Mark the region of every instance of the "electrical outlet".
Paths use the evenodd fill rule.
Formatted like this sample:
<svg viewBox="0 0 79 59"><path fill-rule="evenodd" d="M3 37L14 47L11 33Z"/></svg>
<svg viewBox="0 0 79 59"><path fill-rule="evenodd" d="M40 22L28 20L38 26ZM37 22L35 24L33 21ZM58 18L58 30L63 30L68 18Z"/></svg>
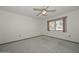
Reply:
<svg viewBox="0 0 79 59"><path fill-rule="evenodd" d="M19 34L18 37L21 37L21 34Z"/></svg>
<svg viewBox="0 0 79 59"><path fill-rule="evenodd" d="M68 37L71 37L71 35L68 35Z"/></svg>

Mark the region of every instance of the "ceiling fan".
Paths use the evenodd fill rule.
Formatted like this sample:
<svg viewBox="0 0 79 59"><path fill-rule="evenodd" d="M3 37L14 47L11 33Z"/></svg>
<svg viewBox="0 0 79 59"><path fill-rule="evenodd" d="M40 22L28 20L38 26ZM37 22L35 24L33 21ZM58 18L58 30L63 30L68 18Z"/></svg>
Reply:
<svg viewBox="0 0 79 59"><path fill-rule="evenodd" d="M35 16L38 16L42 14L43 16L47 16L48 14L48 12L56 12L56 10L48 10L49 6L43 6L43 8L39 9L38 8L34 8L34 11L41 11Z"/></svg>

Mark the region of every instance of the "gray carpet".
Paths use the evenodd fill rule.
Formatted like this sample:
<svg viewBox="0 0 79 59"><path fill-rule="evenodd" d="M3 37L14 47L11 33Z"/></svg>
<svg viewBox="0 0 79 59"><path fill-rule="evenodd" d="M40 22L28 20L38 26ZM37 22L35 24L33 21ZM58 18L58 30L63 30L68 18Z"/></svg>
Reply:
<svg viewBox="0 0 79 59"><path fill-rule="evenodd" d="M79 51L79 44L73 43L71 42L58 39L49 37L47 36L39 36L41 37L37 37L33 38L20 41L18 41L16 42L3 45L0 45L0 52L3 53L1 52L6 53L78 53Z"/></svg>

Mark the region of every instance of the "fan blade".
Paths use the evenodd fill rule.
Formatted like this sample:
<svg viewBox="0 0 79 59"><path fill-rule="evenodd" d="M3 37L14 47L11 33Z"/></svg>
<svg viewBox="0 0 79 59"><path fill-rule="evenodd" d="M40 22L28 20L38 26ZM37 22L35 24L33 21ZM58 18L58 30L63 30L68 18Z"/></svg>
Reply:
<svg viewBox="0 0 79 59"><path fill-rule="evenodd" d="M35 11L43 11L40 9L34 8Z"/></svg>
<svg viewBox="0 0 79 59"><path fill-rule="evenodd" d="M47 10L47 12L56 12L56 10Z"/></svg>
<svg viewBox="0 0 79 59"><path fill-rule="evenodd" d="M37 16L38 16L42 13L41 12L36 15Z"/></svg>

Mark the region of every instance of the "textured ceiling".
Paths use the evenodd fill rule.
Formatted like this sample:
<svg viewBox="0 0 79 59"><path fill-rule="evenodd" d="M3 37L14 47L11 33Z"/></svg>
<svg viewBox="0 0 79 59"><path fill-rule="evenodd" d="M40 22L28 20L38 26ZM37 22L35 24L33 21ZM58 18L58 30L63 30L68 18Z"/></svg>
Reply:
<svg viewBox="0 0 79 59"><path fill-rule="evenodd" d="M72 11L79 9L79 7L77 6L50 6L49 9L51 10L52 9L56 9L56 12L50 12L49 11L48 16L44 16L40 15L41 16L35 16L40 12L38 11L34 11L33 8L43 8L40 6L0 6L0 10L3 10L15 13L27 16L32 17L38 19L50 18L55 16L59 15Z"/></svg>

